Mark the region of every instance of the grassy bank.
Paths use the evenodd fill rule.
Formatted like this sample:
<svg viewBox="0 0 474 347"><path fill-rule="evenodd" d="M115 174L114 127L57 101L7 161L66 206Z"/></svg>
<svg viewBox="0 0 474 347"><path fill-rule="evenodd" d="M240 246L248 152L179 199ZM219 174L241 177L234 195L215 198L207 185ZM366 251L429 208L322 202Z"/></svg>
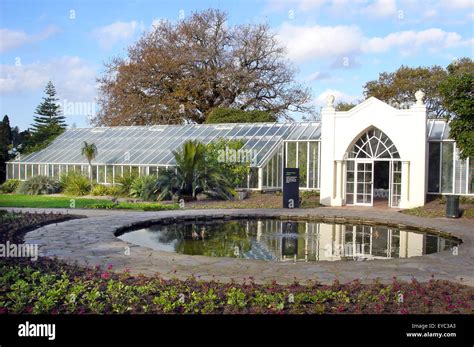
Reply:
<svg viewBox="0 0 474 347"><path fill-rule="evenodd" d="M109 200L104 199L58 196L36 195L4 194L0 194L0 207L16 207L39 208L68 208L72 209L77 208L110 209L122 209L145 210L154 211L175 209L179 208L177 204L145 203L133 203L121 202L116 204Z"/></svg>

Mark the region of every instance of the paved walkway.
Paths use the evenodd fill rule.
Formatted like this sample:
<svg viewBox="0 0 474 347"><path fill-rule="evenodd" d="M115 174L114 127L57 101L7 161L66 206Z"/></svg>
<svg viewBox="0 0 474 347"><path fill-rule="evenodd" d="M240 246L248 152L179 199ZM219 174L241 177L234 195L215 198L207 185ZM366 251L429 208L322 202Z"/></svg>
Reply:
<svg viewBox="0 0 474 347"><path fill-rule="evenodd" d="M84 265L103 265L112 264L114 269L118 271L129 269L132 274L154 275L158 273L165 278L177 277L182 279L194 275L206 280L239 281L251 277L258 283L274 280L280 283L288 283L296 279L300 281L316 280L327 284L337 279L344 283L358 278L365 282L371 282L375 277L385 282L391 281L394 276L401 280L409 280L414 277L420 281L428 281L432 276L474 286L474 227L467 221L440 218L432 219L411 216L385 210L332 208L326 208L292 210L284 209L253 209L189 210L150 212L95 210L69 210L68 213L86 215L90 218L67 221L59 224L48 225L28 233L25 237L26 243L38 243L40 247L40 254ZM371 221L401 228L408 226L418 227L422 231L438 231L452 234L464 240L457 255L450 251L405 259L377 260L359 262L325 261L314 263L281 263L229 258L216 258L201 256L192 256L168 252L152 250L148 248L130 244L119 239L114 234L117 229L128 228L141 223L151 223L170 218L177 221L192 220L199 218L218 218L249 216L257 217L274 216L286 216L294 218L322 218L329 221L342 221L346 219L365 222ZM67 212L59 209L39 209L42 211ZM34 209L9 209L11 210L38 211Z"/></svg>

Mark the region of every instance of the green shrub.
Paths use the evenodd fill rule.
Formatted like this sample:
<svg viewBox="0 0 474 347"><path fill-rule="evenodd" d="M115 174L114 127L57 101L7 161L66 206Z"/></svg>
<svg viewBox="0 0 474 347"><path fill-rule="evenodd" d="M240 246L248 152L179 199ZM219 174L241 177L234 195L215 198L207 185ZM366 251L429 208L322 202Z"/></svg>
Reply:
<svg viewBox="0 0 474 347"><path fill-rule="evenodd" d="M96 184L92 190L92 195L97 196L104 196L109 195L109 187L108 187L104 185L98 184L97 186Z"/></svg>
<svg viewBox="0 0 474 347"><path fill-rule="evenodd" d="M138 176L135 174L124 174L126 175L115 177L115 181L118 185L120 192L120 194L129 196L128 195L130 194L130 190L133 182Z"/></svg>
<svg viewBox="0 0 474 347"><path fill-rule="evenodd" d="M66 195L80 196L89 194L91 188L91 184L89 179L79 173L71 172L65 175L62 175L60 180L63 191Z"/></svg>
<svg viewBox="0 0 474 347"><path fill-rule="evenodd" d="M155 204L142 204L141 206L144 211L155 211L170 210L174 210L179 209L179 205L175 204L163 204L157 203Z"/></svg>
<svg viewBox="0 0 474 347"><path fill-rule="evenodd" d="M144 176L142 177L138 177L134 179L131 185L130 190L130 196L134 197L139 198L146 201L154 201L157 199L156 188L156 182L157 178L154 176Z"/></svg>
<svg viewBox="0 0 474 347"><path fill-rule="evenodd" d="M13 193L18 187L21 181L17 179L9 179L3 183L0 187L0 191L3 193Z"/></svg>
<svg viewBox="0 0 474 347"><path fill-rule="evenodd" d="M116 185L117 186L109 186L108 189L108 195L115 197L121 195L121 187Z"/></svg>
<svg viewBox="0 0 474 347"><path fill-rule="evenodd" d="M243 111L239 109L227 108L222 107L218 108L214 108L209 114L205 122L205 123L209 124L226 123L245 123L268 122L274 122L278 119L275 115L270 112L258 110L247 111Z"/></svg>
<svg viewBox="0 0 474 347"><path fill-rule="evenodd" d="M461 196L460 199L460 203L470 204L474 204L474 197L465 196Z"/></svg>
<svg viewBox="0 0 474 347"><path fill-rule="evenodd" d="M98 209L125 209L138 210L151 211L174 210L179 209L179 205L175 204L150 203L135 203L121 202L117 204L111 201L103 201L105 202L96 203L88 207Z"/></svg>
<svg viewBox="0 0 474 347"><path fill-rule="evenodd" d="M19 194L34 195L39 195L59 193L60 189L60 183L57 181L46 176L35 176L28 180L22 182L19 186L17 191Z"/></svg>
<svg viewBox="0 0 474 347"><path fill-rule="evenodd" d="M96 203L92 205L88 206L91 208L96 209L111 209L115 207L116 205L116 204L110 201L103 201L105 202Z"/></svg>
<svg viewBox="0 0 474 347"><path fill-rule="evenodd" d="M306 199L318 197L320 196L320 192L315 190L309 190L307 191L301 191L300 194L302 198Z"/></svg>

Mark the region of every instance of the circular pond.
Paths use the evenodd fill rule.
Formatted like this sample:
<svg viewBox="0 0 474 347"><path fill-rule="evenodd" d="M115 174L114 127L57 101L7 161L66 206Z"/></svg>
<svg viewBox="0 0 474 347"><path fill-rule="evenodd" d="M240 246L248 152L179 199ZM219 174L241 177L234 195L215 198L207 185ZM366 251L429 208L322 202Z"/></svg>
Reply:
<svg viewBox="0 0 474 347"><path fill-rule="evenodd" d="M272 219L239 219L235 220L221 220L185 222L170 224L159 224L137 230L125 232L117 236L123 241L157 250L173 252L190 255L201 255L213 257L228 257L274 261L327 261L408 258L452 249L459 244L458 240L445 238L438 235L383 226L373 226L357 224L335 224L312 221L299 221Z"/></svg>

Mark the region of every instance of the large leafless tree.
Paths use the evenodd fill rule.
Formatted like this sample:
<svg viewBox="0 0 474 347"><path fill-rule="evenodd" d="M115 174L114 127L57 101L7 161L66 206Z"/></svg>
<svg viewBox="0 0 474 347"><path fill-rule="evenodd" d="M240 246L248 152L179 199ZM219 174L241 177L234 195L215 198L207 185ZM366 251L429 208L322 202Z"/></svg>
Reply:
<svg viewBox="0 0 474 347"><path fill-rule="evenodd" d="M216 107L230 107L245 110L262 110L271 112L277 116L287 117L290 111L311 112L309 90L295 82L295 72L285 57L285 48L278 43L275 35L266 24L253 24L229 26L225 12L212 9L193 14L189 17L176 23L162 21L149 32L145 33L140 40L129 48L127 58L115 58L107 64L105 72L98 80L100 87L100 110L93 123L99 125L130 125L175 124L185 122L204 122L208 113Z"/></svg>

